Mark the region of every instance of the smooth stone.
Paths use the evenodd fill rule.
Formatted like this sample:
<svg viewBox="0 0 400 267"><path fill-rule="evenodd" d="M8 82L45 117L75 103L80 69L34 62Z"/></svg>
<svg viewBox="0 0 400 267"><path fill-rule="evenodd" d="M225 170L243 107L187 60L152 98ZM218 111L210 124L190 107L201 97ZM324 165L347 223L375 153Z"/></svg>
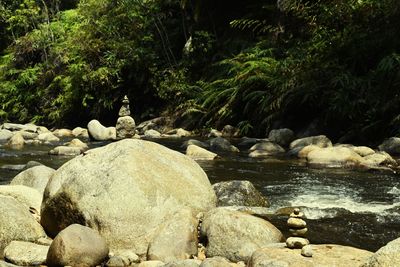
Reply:
<svg viewBox="0 0 400 267"><path fill-rule="evenodd" d="M362 266L363 267L392 267L397 266L398 263L400 263L400 238L394 239L396 240L391 241L377 251L367 259L366 260Z"/></svg>
<svg viewBox="0 0 400 267"><path fill-rule="evenodd" d="M24 185L30 187L31 187L37 190L42 194L43 194L45 188L50 178L55 172L55 170L51 168L41 165L42 166L37 166L31 167L20 173L13 178L10 183L12 185ZM29 163L30 162L28 162L27 167ZM33 165L32 162L31 165Z"/></svg>
<svg viewBox="0 0 400 267"><path fill-rule="evenodd" d="M59 233L54 239L50 247L47 255L46 264L50 266L95 266L100 264L108 257L109 249L105 240L97 231L85 226L77 224L72 224Z"/></svg>
<svg viewBox="0 0 400 267"><path fill-rule="evenodd" d="M203 148L195 145L189 145L186 150L186 155L196 160L213 160L219 157L218 156L218 155Z"/></svg>
<svg viewBox="0 0 400 267"><path fill-rule="evenodd" d="M206 143L195 139L190 139L186 141L182 144L182 146L181 147L185 149L190 145L195 145L202 148L207 149L209 148L209 144Z"/></svg>
<svg viewBox="0 0 400 267"><path fill-rule="evenodd" d="M317 146L321 148L330 147L332 147L332 142L324 135L320 135L318 136L313 136L297 139L291 142L289 146L290 149L294 149L300 147L304 147L309 145L313 145Z"/></svg>
<svg viewBox="0 0 400 267"><path fill-rule="evenodd" d="M301 248L307 245L309 245L309 240L305 238L299 237L290 237L286 239L286 244L288 248Z"/></svg>
<svg viewBox="0 0 400 267"><path fill-rule="evenodd" d="M306 237L308 230L307 228L297 229L291 229L290 227L289 232L290 232L292 236L297 237Z"/></svg>
<svg viewBox="0 0 400 267"><path fill-rule="evenodd" d="M398 137L392 137L383 141L383 143L378 146L378 148L380 151L384 151L392 155L395 155L400 154L400 138Z"/></svg>
<svg viewBox="0 0 400 267"><path fill-rule="evenodd" d="M74 137L78 137L85 138L85 139L89 138L88 130L85 128L79 127L77 127L72 130L72 134Z"/></svg>
<svg viewBox="0 0 400 267"><path fill-rule="evenodd" d="M12 241L4 250L4 258L8 261L14 264L21 266L35 266L42 265L46 263L46 259L49 248L49 246L39 245L34 243L19 241Z"/></svg>
<svg viewBox="0 0 400 267"><path fill-rule="evenodd" d="M362 164L364 160L361 156L349 148L343 147L329 147L325 148L321 148L313 150L307 154L307 159L308 163L314 165L320 165L328 167L339 167L356 166Z"/></svg>
<svg viewBox="0 0 400 267"><path fill-rule="evenodd" d="M79 148L81 152L83 152L89 149L88 145L80 140L81 139L74 138L76 139L74 139L67 143L65 145L69 147Z"/></svg>
<svg viewBox="0 0 400 267"><path fill-rule="evenodd" d="M313 255L313 250L311 245L308 245L304 246L301 250L301 255L307 257L312 257Z"/></svg>
<svg viewBox="0 0 400 267"><path fill-rule="evenodd" d="M43 195L37 190L31 187L26 186L22 185L0 185L0 195L5 196L13 197L16 200L22 204L29 210L30 207L32 207L38 211L40 211L41 204Z"/></svg>
<svg viewBox="0 0 400 267"><path fill-rule="evenodd" d="M49 151L50 156L51 155L64 156L76 156L81 154L82 153L80 148L76 147L62 146L58 146L53 149Z"/></svg>
<svg viewBox="0 0 400 267"><path fill-rule="evenodd" d="M100 141L107 141L116 140L116 131L115 127L106 127L101 124L98 120L92 120L88 123L87 127L89 135L93 140Z"/></svg>
<svg viewBox="0 0 400 267"><path fill-rule="evenodd" d="M144 261L138 264L137 267L162 267L165 263L161 261L153 260L155 261Z"/></svg>
<svg viewBox="0 0 400 267"><path fill-rule="evenodd" d="M17 132L20 133L24 139L25 140L31 140L37 138L38 134L39 133L35 133L22 130L22 131Z"/></svg>
<svg viewBox="0 0 400 267"><path fill-rule="evenodd" d="M37 139L43 142L58 142L61 140L51 132L47 132L39 134L37 138L39 138Z"/></svg>
<svg viewBox="0 0 400 267"><path fill-rule="evenodd" d="M9 140L7 143L7 146L13 149L22 149L24 147L25 141L21 133L19 132L18 132L14 134L13 135Z"/></svg>
<svg viewBox="0 0 400 267"><path fill-rule="evenodd" d="M239 152L239 149L232 145L231 144L228 140L222 137L217 137L209 140L210 145L210 149L214 151L231 152Z"/></svg>
<svg viewBox="0 0 400 267"><path fill-rule="evenodd" d="M0 130L0 142L5 142L9 140L13 135L13 133L9 130L5 129L1 129L3 130Z"/></svg>
<svg viewBox="0 0 400 267"><path fill-rule="evenodd" d="M366 146L356 146L352 147L349 147L358 154L363 157L371 155L375 153L375 151L373 149Z"/></svg>
<svg viewBox="0 0 400 267"><path fill-rule="evenodd" d="M53 134L58 137L61 138L69 137L73 137L74 135L72 134L72 130L68 129L57 129L53 131Z"/></svg>
<svg viewBox="0 0 400 267"><path fill-rule="evenodd" d="M285 147L289 145L295 138L294 132L291 130L287 128L284 128L280 129L274 129L269 132L268 137L269 140L278 144Z"/></svg>
<svg viewBox="0 0 400 267"><path fill-rule="evenodd" d="M306 223L303 219L297 218L292 218L292 217L288 219L287 222L288 227L293 228L305 228L307 224Z"/></svg>
<svg viewBox="0 0 400 267"><path fill-rule="evenodd" d="M161 137L161 133L155 130L151 129L150 130L146 130L144 134L144 137L149 138L159 138Z"/></svg>

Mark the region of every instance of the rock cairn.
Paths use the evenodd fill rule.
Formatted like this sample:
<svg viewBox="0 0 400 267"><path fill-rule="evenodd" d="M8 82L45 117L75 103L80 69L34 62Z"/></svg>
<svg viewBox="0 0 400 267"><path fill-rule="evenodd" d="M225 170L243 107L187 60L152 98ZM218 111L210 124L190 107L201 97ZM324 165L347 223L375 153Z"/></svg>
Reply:
<svg viewBox="0 0 400 267"><path fill-rule="evenodd" d="M117 139L131 138L135 136L136 132L135 129L136 127L134 119L130 116L131 112L130 113L129 101L128 97L125 95L122 101L122 105L119 111L119 117L117 121L116 128L116 135Z"/></svg>
<svg viewBox="0 0 400 267"><path fill-rule="evenodd" d="M306 237L308 231L306 222L303 220L304 216L304 215L303 211L302 213L299 208L295 208L293 212L294 213L291 213L287 222L288 227L291 234L291 237L287 238L286 243L287 247L289 248L296 249L294 248L300 249L304 247L305 246L309 245L309 241Z"/></svg>

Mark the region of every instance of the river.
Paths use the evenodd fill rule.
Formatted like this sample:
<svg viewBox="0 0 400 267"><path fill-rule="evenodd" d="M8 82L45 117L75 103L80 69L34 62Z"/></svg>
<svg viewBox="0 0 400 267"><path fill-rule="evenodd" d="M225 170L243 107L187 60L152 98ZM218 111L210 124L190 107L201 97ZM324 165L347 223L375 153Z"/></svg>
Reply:
<svg viewBox="0 0 400 267"><path fill-rule="evenodd" d="M239 155L226 154L219 160L198 162L207 174L212 183L231 180L249 180L268 198L271 204L271 212L279 211L282 207L301 207L306 215L311 243L329 243L347 245L374 251L394 239L400 237L400 177L396 174L376 172L374 173L357 171L348 169L319 169L307 167L304 162L292 159L280 159L258 160L249 159L244 153ZM70 159L69 157L49 156L47 152L52 148L49 146L27 146L22 150L9 150L4 147L0 148L0 184L7 184L19 171L21 166L31 160L38 161L50 167L57 168ZM181 145L184 140L174 139L162 139L157 142L176 150L183 152ZM287 235L287 229L285 223L288 216L280 215L270 217L272 222ZM101 146L105 143L91 143L90 147Z"/></svg>

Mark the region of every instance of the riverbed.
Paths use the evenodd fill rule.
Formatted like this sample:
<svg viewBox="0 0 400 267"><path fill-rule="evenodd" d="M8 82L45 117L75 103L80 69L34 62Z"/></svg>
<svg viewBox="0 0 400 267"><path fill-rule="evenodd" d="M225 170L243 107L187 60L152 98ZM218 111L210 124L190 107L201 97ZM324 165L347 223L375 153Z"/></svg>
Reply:
<svg viewBox="0 0 400 267"><path fill-rule="evenodd" d="M322 169L310 168L302 161L291 158L256 160L248 158L244 152L237 154L223 154L222 158L214 161L198 161L212 183L231 180L249 180L268 198L271 204L271 213L286 207L301 207L306 215L311 243L330 243L348 245L374 251L394 239L400 237L400 178L397 174L378 172L365 172L348 169ZM38 161L50 167L57 168L70 159L70 157L49 156L48 151L53 147L43 145L39 146L27 146L21 150L12 150L0 147L0 184L6 184L20 171L24 164L31 160ZM155 141L173 149L184 152L181 146L183 139L161 139ZM285 223L288 216L282 215L270 216L271 221L287 235L287 229ZM107 143L94 142L89 144L91 148L101 146Z"/></svg>

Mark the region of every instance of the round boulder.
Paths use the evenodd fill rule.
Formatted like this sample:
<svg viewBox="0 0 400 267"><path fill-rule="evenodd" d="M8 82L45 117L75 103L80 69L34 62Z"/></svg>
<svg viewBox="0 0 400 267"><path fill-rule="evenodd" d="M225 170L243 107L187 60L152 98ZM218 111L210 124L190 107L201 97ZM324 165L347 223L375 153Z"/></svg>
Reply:
<svg viewBox="0 0 400 267"><path fill-rule="evenodd" d="M278 144L285 147L287 146L294 140L295 136L293 131L287 128L284 128L280 129L275 129L270 131L268 137L269 140Z"/></svg>
<svg viewBox="0 0 400 267"><path fill-rule="evenodd" d="M99 265L108 257L109 249L106 242L99 234L96 230L77 224L73 224L62 231L56 236L49 248L46 260L46 264L49 266L95 266Z"/></svg>
<svg viewBox="0 0 400 267"><path fill-rule="evenodd" d="M58 169L49 182L46 188L42 205L41 223L52 237L69 225L75 223L86 225L98 230L106 239L112 249L132 249L137 255L144 255L159 226L173 214L185 207L189 207L195 212L207 211L216 205L216 196L206 175L199 165L193 160L182 154L152 142L130 139L125 139L105 146L87 151L85 155L78 156L68 162Z"/></svg>
<svg viewBox="0 0 400 267"><path fill-rule="evenodd" d="M116 127L116 131L117 139L131 138L135 136L136 133L135 128L136 125L134 119L130 116L125 116L123 117L119 117L117 121Z"/></svg>
<svg viewBox="0 0 400 267"><path fill-rule="evenodd" d="M34 188L40 192L42 195L43 193L45 188L51 176L54 174L55 170L51 168L42 165L40 166L35 166L28 169L20 173L16 176L14 177L10 183L12 185L23 185Z"/></svg>
<svg viewBox="0 0 400 267"><path fill-rule="evenodd" d="M108 127L108 128L104 126L97 120L91 120L87 125L89 136L93 139L97 141L102 141L115 140L116 138L116 131L115 127Z"/></svg>

